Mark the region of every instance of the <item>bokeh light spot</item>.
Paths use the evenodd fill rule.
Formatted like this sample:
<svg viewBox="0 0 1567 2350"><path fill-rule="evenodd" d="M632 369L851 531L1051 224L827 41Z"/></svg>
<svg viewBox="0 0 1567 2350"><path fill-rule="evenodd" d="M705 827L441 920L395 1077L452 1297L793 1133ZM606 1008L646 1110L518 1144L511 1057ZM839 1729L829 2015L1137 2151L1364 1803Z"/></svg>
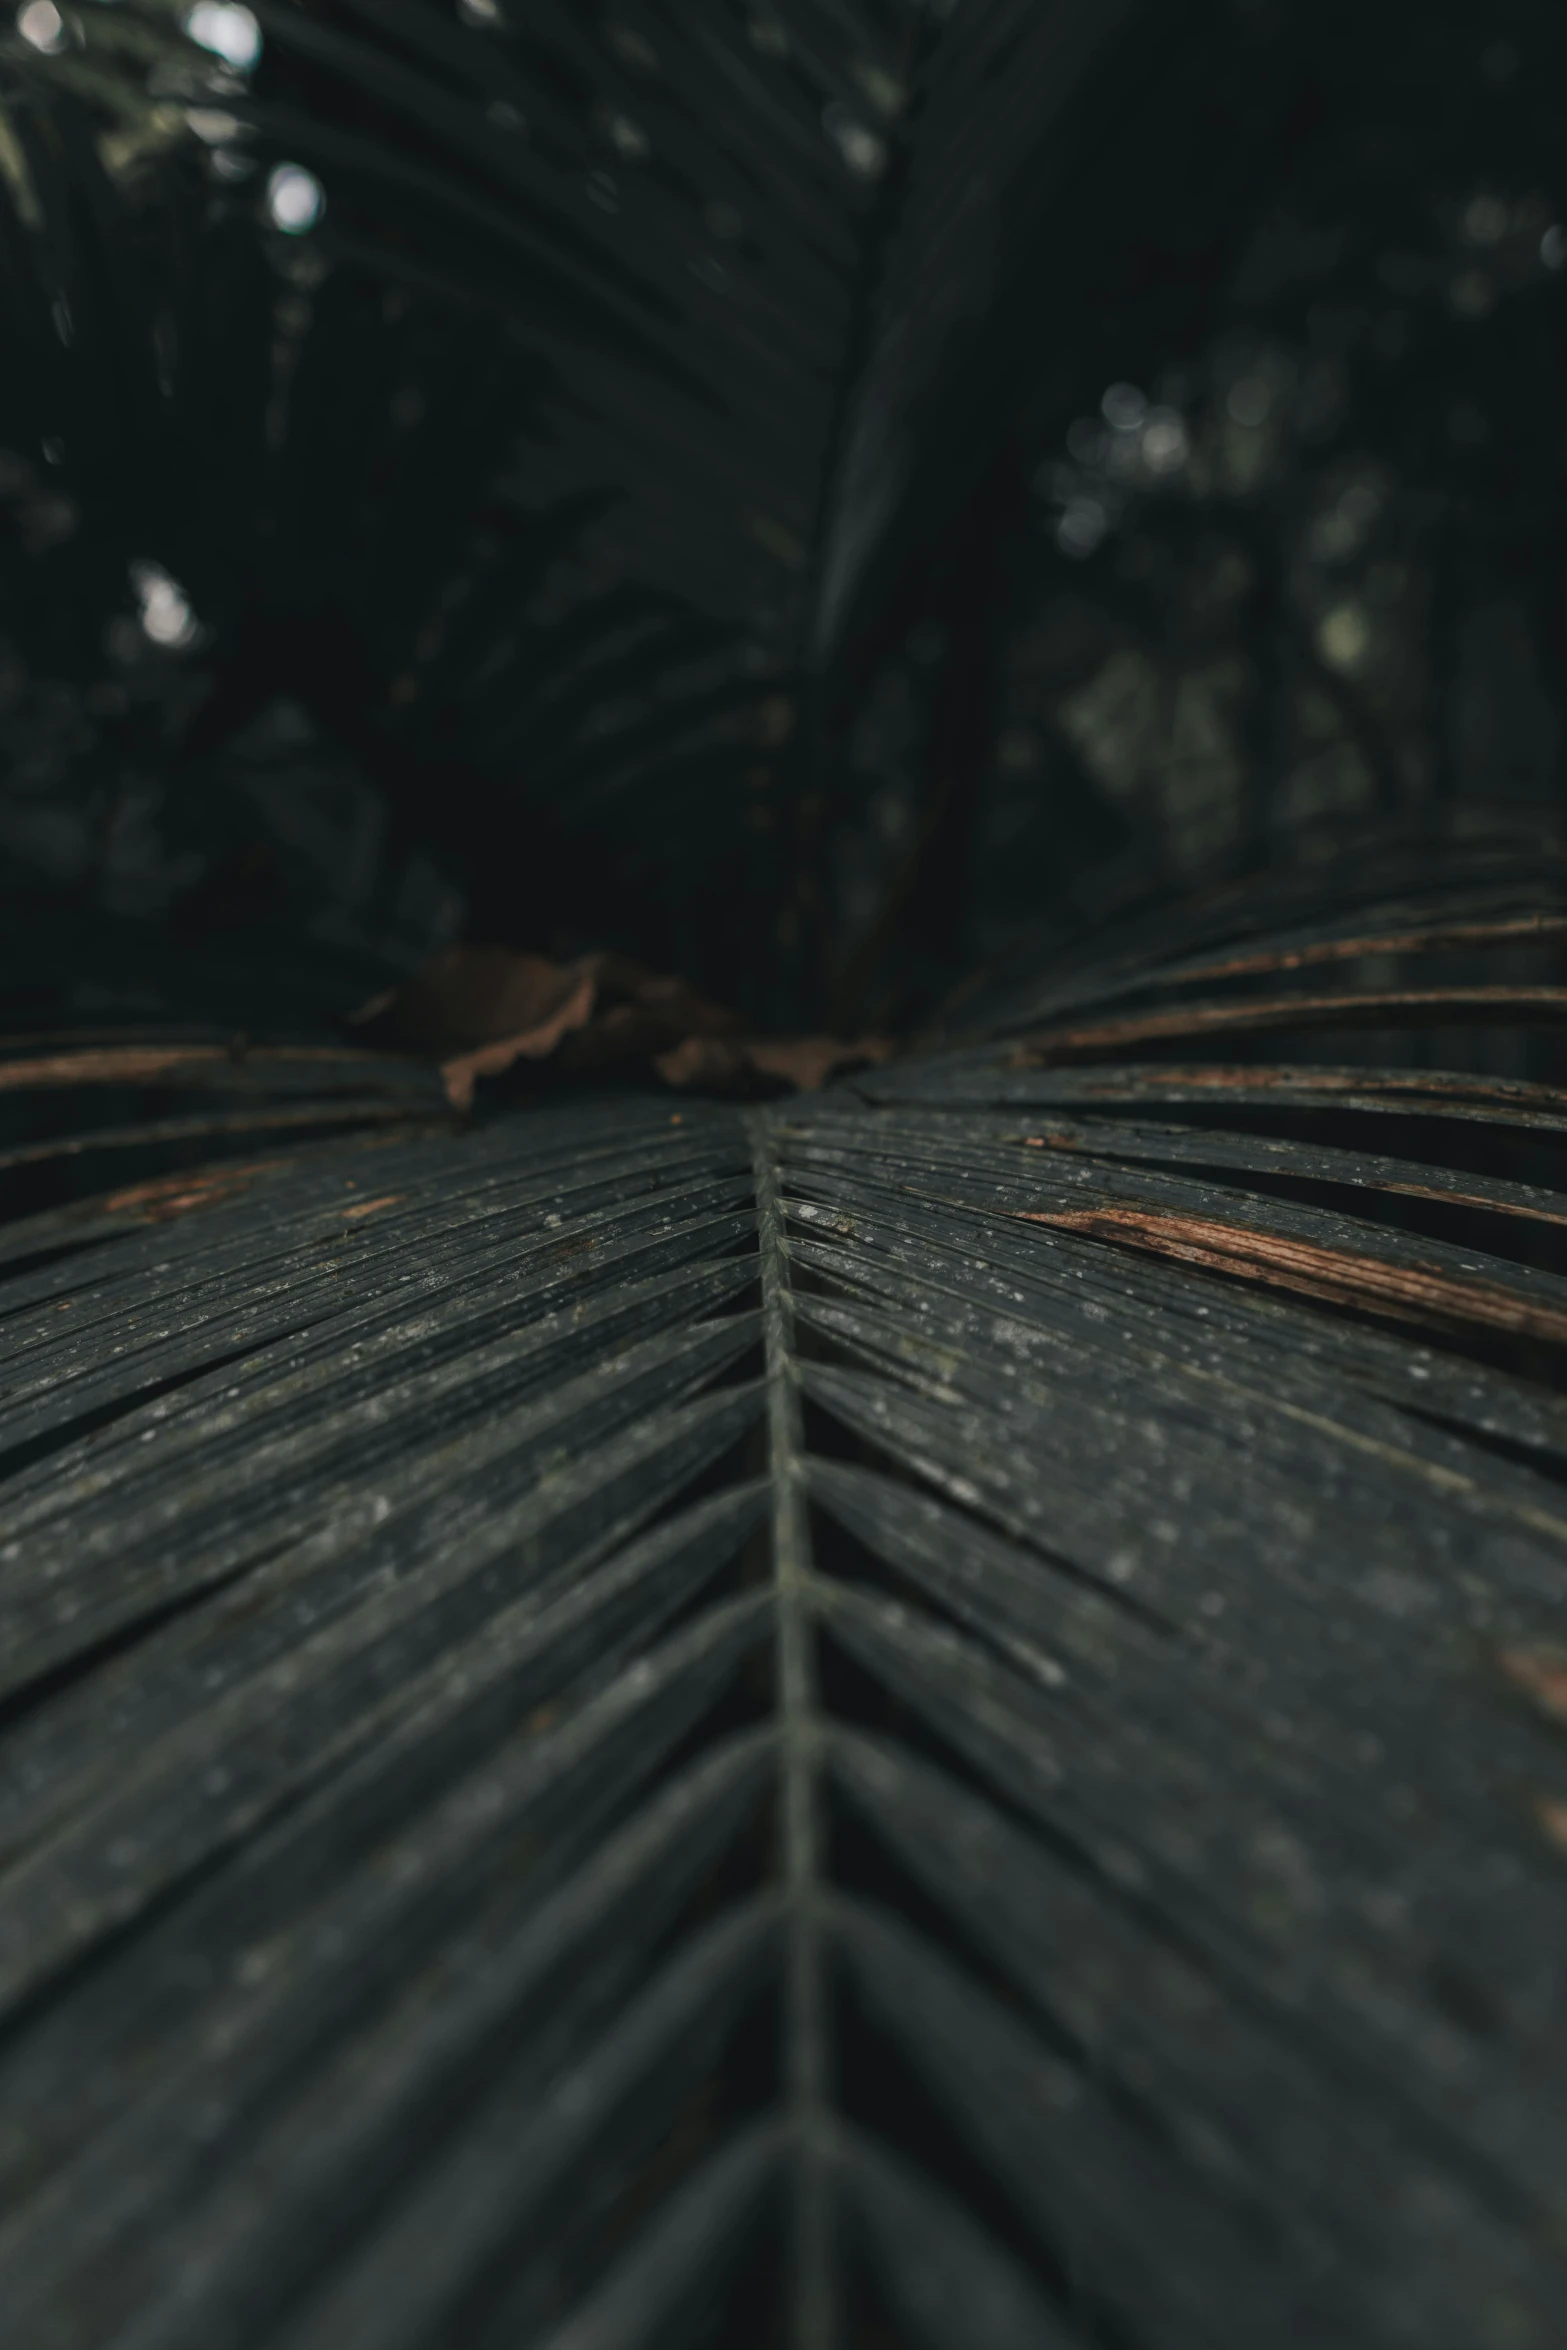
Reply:
<svg viewBox="0 0 1567 2350"><path fill-rule="evenodd" d="M67 36L64 21L53 0L31 0L17 14L17 28L22 38L37 50L48 54L57 53L65 46Z"/></svg>
<svg viewBox="0 0 1567 2350"><path fill-rule="evenodd" d="M307 234L318 224L325 211L325 194L315 176L297 164L285 163L274 169L267 183L267 209L274 226L284 233L295 236Z"/></svg>
<svg viewBox="0 0 1567 2350"><path fill-rule="evenodd" d="M1056 527L1056 543L1063 553L1081 561L1097 549L1106 535L1109 519L1104 507L1095 499L1080 497L1069 502Z"/></svg>
<svg viewBox="0 0 1567 2350"><path fill-rule="evenodd" d="M1147 416L1149 404L1145 395L1138 387L1128 383L1115 383L1108 387L1102 398L1101 411L1107 423L1117 432L1135 432L1142 426Z"/></svg>
<svg viewBox="0 0 1567 2350"><path fill-rule="evenodd" d="M869 181L880 177L887 163L887 143L841 103L833 102L825 108L822 119L825 130L837 148L846 166L854 176Z"/></svg>
<svg viewBox="0 0 1567 2350"><path fill-rule="evenodd" d="M1158 407L1150 411L1142 433L1140 447L1144 465L1155 475L1172 474L1184 465L1190 453L1190 438L1185 422L1175 410L1167 407Z"/></svg>
<svg viewBox="0 0 1567 2350"><path fill-rule="evenodd" d="M1336 606L1323 617L1317 632L1318 645L1323 657L1332 667L1346 672L1355 670L1362 664L1370 647L1370 629L1365 613L1358 605L1347 603Z"/></svg>
<svg viewBox="0 0 1567 2350"><path fill-rule="evenodd" d="M193 108L187 111L186 120L193 134L209 146L220 146L241 136L244 127L236 117L221 110Z"/></svg>
<svg viewBox="0 0 1567 2350"><path fill-rule="evenodd" d="M227 0L201 0L186 13L185 29L189 38L238 72L248 72L260 59L263 43L259 23L250 9Z"/></svg>
<svg viewBox="0 0 1567 2350"><path fill-rule="evenodd" d="M160 565L140 561L130 567L131 582L138 601L141 628L148 640L162 649L180 651L192 644L199 632L195 616L186 592Z"/></svg>
<svg viewBox="0 0 1567 2350"><path fill-rule="evenodd" d="M1245 428L1255 429L1265 422L1273 406L1272 389L1261 376L1250 374L1241 377L1232 385L1227 398L1227 412L1232 421Z"/></svg>
<svg viewBox="0 0 1567 2350"><path fill-rule="evenodd" d="M1506 235L1509 223L1508 207L1494 194L1482 193L1471 199L1465 209L1463 217L1463 233L1466 241L1475 246L1485 247L1499 244Z"/></svg>
<svg viewBox="0 0 1567 2350"><path fill-rule="evenodd" d="M629 117L612 109L604 118L605 133L619 154L631 162L645 159L651 151L651 143L645 131Z"/></svg>

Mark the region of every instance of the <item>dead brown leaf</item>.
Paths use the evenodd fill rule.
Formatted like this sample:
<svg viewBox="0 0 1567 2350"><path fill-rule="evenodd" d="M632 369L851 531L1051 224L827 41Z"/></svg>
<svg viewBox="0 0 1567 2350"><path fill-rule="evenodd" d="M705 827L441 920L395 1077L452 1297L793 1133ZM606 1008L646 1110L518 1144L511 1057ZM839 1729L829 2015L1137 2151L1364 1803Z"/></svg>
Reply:
<svg viewBox="0 0 1567 2350"><path fill-rule="evenodd" d="M1078 1027L1062 1026L1041 1031L1020 1042L1008 1065L1022 1069L1095 1058L1150 1044L1206 1035L1318 1027L1443 1025L1500 1020L1567 1026L1567 988L1549 986L1478 985L1315 995L1299 994L1163 1007L1117 1015Z"/></svg>
<svg viewBox="0 0 1567 2350"><path fill-rule="evenodd" d="M401 1194L388 1194L363 1202L354 1204L344 1209L344 1223L356 1222L401 1203L405 1196Z"/></svg>
<svg viewBox="0 0 1567 2350"><path fill-rule="evenodd" d="M218 1063L231 1057L222 1046L149 1047L140 1045L99 1047L17 1059L0 1064L0 1090L97 1084L149 1085L181 1069Z"/></svg>
<svg viewBox="0 0 1567 2350"><path fill-rule="evenodd" d="M1147 1207L1107 1203L1096 1207L1017 1212L1020 1219L1140 1249L1209 1270L1288 1290L1321 1302L1442 1326L1478 1325L1559 1345L1567 1344L1567 1313L1490 1282L1458 1279L1434 1267L1400 1265L1360 1252L1327 1246L1214 1218Z"/></svg>
<svg viewBox="0 0 1567 2350"><path fill-rule="evenodd" d="M1184 984L1290 971L1376 956L1411 955L1495 945L1533 944L1558 938L1567 932L1567 916L1552 912L1478 920L1432 921L1389 931L1364 933L1307 942L1290 947L1238 950L1210 961L1182 964L1174 975Z"/></svg>
<svg viewBox="0 0 1567 2350"><path fill-rule="evenodd" d="M579 963L558 964L544 957L497 946L456 945L429 959L402 988L374 999L350 1017L350 1023L369 1043L395 1045L442 1059L476 1047L531 1033L551 1022L580 991L585 968Z"/></svg>
<svg viewBox="0 0 1567 2350"><path fill-rule="evenodd" d="M240 1168L220 1169L200 1174L182 1174L150 1180L115 1192L102 1203L106 1211L132 1214L147 1222L166 1222L206 1208L222 1205L245 1194L254 1178L286 1163L272 1160Z"/></svg>
<svg viewBox="0 0 1567 2350"><path fill-rule="evenodd" d="M774 1039L749 1036L740 1015L707 999L678 977L655 974L628 958L606 952L562 963L503 947L458 946L435 957L402 989L364 1005L351 1021L367 1043L435 1056L453 1107L469 1109L478 1079L501 1075L521 1062L547 1062L575 1071L650 1069L672 1087L727 1093L818 1089L836 1069L885 1060L892 1047L884 1040Z"/></svg>
<svg viewBox="0 0 1567 2350"><path fill-rule="evenodd" d="M822 1036L788 1039L691 1037L654 1060L654 1068L666 1082L677 1087L714 1092L753 1091L777 1085L799 1091L816 1091L841 1068L879 1063L888 1058L892 1048L887 1039L870 1038L847 1041Z"/></svg>
<svg viewBox="0 0 1567 2350"><path fill-rule="evenodd" d="M501 1074L520 1059L541 1060L553 1053L565 1035L583 1026L592 1015L596 992L592 977L579 976L570 994L556 1008L530 1028L502 1036L475 1049L443 1060L440 1069L452 1107L462 1111L470 1108L477 1078Z"/></svg>

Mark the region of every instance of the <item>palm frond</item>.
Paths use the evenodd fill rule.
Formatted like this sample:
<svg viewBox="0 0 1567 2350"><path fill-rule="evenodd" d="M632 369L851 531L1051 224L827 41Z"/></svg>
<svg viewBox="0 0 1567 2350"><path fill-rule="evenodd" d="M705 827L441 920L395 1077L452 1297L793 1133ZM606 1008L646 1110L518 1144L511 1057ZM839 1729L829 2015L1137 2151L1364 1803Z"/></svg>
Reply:
<svg viewBox="0 0 1567 2350"><path fill-rule="evenodd" d="M1136 10L833 7L601 10L538 6L460 26L413 0L388 8L346 3L329 11L281 4L260 11L276 61L237 108L269 153L308 159L329 192L321 248L351 268L499 316L547 372L511 477L529 528L561 497L604 501L577 545L578 626L601 639L638 612L649 625L613 695L596 689L599 739L559 731L560 707L537 706L517 659L486 695L495 715L465 710L492 762L527 740L526 804L555 805L569 770L574 810L643 845L665 899L692 885L668 869L662 817L672 794L690 793L714 842L709 923L733 888L774 902L775 956L804 1000L820 990L824 954L819 825L810 808L832 763L844 682L867 654L866 582L901 564L915 592L975 489L974 465L936 461L932 436L968 453L985 448L1007 402L1005 366L974 367L964 320L1024 264L1045 192L1057 192L1089 130L1094 93ZM1040 102L1074 128L1041 163ZM549 635L527 636L541 667L557 659ZM888 410L892 383L912 413ZM983 121L985 171L972 169Z"/></svg>
<svg viewBox="0 0 1567 2350"><path fill-rule="evenodd" d="M1329 971L1359 1019L1358 956L1540 953L1559 907L1493 876L1443 887L1433 870L1399 902L1274 929L1240 905L1172 925L1064 996L1041 979L977 1043L755 1112L631 1097L274 1163L259 1188L147 1228L15 1229L0 1440L4 1653L0 2278L30 2345L594 2344L750 2340L769 2306L791 2342L1054 2343L1546 2344L1561 2291L1563 1847L1561 1603L1567 1560L1558 1092L1543 1078L1345 1063L1336 1028L1294 1064L1138 1060L1127 1008L1294 982L1314 1033ZM1078 1058L1055 1063L1041 1021L1066 1015ZM1449 981L1455 1036L1483 982Z"/></svg>
<svg viewBox="0 0 1567 2350"><path fill-rule="evenodd" d="M0 283L16 349L0 393L3 621L105 771L155 770L208 863L270 791L307 815L319 778L255 770L270 714L350 763L387 834L353 922L241 923L197 891L143 955L51 903L17 923L0 1102L0 2303L25 2350L601 2350L645 2344L921 2345L1549 2350L1563 2289L1567 1348L1561 858L1477 833L1445 851L1398 835L1399 765L1368 753L1381 833L1356 853L1150 909L1047 957L1037 935L950 1003L920 1048L822 1093L751 1109L631 1088L454 1120L433 1067L332 1042L332 1021L414 958L376 898L420 843L458 870L481 929L619 939L761 1011L874 999L892 934L926 936L939 982L986 697L1004 513L1022 501L1021 404L1064 401L1083 366L1036 290L1097 284L1121 153L1190 156L1212 118L1209 69L1256 30L1120 5L256 0L266 49L248 77L197 57L171 5L83 11L58 54L0 61ZM844 736L867 680L922 625L932 651L902 860L851 954L827 934L827 831L854 799ZM1250 80L1248 121L1183 218L1217 209L1288 110L1293 35ZM312 170L325 212L292 240L265 169ZM155 574L175 628L163 656L125 604ZM1548 261L1535 196L1500 215Z"/></svg>

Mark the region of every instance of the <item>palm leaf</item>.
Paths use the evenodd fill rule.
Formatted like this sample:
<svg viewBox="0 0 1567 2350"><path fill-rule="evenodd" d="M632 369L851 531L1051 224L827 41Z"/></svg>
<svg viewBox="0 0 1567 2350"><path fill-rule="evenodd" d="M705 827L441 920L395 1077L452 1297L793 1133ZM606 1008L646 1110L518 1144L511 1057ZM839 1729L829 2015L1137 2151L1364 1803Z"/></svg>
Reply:
<svg viewBox="0 0 1567 2350"><path fill-rule="evenodd" d="M529 618L542 588L602 508L603 496L544 493L523 507L505 478L538 401L540 363L479 316L439 317L313 252L268 255L251 182L212 182L204 147L179 133L183 110L208 126L241 91L210 88L170 24L138 14L84 23L90 57L139 31L172 99L150 107L143 48L95 79L77 56L9 55L0 92L8 183L0 209L0 265L16 346L0 408L26 531L4 549L0 599L15 648L46 692L90 678L118 713L98 763L157 769L178 840L211 868L257 829L230 745L278 696L292 696L389 805L388 876L415 837L458 873L476 864L475 904L498 855L531 869L559 827L547 804L516 807L517 738L537 740L542 780L552 789L563 740L608 754L579 707L551 703L574 661L566 628ZM203 696L136 673L132 580L150 561L188 590L201 635L189 658L210 682ZM312 940L306 1020L316 1029L397 971L377 962L346 981ZM665 628L660 659L678 681L712 655L712 632L644 593L633 618ZM238 1015L253 1027L276 1013L262 950ZM625 612L601 597L588 648L613 650ZM576 910L589 923L613 916L614 876ZM117 147L123 116L140 126L151 153ZM648 755L633 726L619 750L622 770ZM132 676L105 654L130 630ZM511 921L546 918L512 888ZM632 937L668 962L668 940ZM221 970L208 1005L227 1008Z"/></svg>
<svg viewBox="0 0 1567 2350"><path fill-rule="evenodd" d="M772 1109L608 1099L274 1164L257 1189L148 1228L11 1229L0 1582L5 1624L0 2278L30 2345L609 2343L752 2339L768 2306L791 2342L1186 2342L1547 2343L1560 2293L1563 1582L1561 1190L1543 1172L1564 1114L1547 1080L1351 1062L1369 993L1399 1029L1411 988L1357 985L1357 953L1516 952L1560 927L1558 903L1427 867L1399 902L1267 931L1255 907L1212 908L1063 988L1040 979L980 1039ZM1126 1009L1274 988L1292 975L1309 1038L1296 1064L1143 1060ZM1325 970L1351 1027L1322 1039ZM1448 986L1455 1035L1481 983ZM1065 998L1075 1058L1050 1057Z"/></svg>
<svg viewBox="0 0 1567 2350"><path fill-rule="evenodd" d="M305 7L280 3L259 10L275 61L237 108L270 154L307 159L328 189L322 248L347 266L504 318L547 375L511 478L531 517L565 494L603 500L576 557L608 590L584 596L578 624L606 639L630 610L684 626L629 648L623 683L642 703L594 742L519 688L517 663L464 718L497 766L526 741L530 759L512 792L637 843L665 902L687 890L695 838L708 835L712 926L736 886L769 903L776 962L801 1006L818 996L836 948L826 932L813 797L837 765L845 690L879 642L893 572L900 611L976 491L973 463L1005 411L1011 353L973 361L970 316L1027 266L1042 209L1071 179L1134 18L1144 34L1140 77L1159 53L1135 9L978 7L924 12L873 4L498 10L465 27L420 4ZM731 943L712 981L726 993L755 987L754 970ZM672 867L663 810L689 793L678 868Z"/></svg>
<svg viewBox="0 0 1567 2350"><path fill-rule="evenodd" d="M84 1033L65 984L91 960L74 930L26 947L61 978L0 1059L10 1220L0 1241L0 2286L27 2350L652 2344L1410 2344L1545 2350L1561 2295L1564 1563L1561 869L1548 856L1476 840L1456 860L1408 845L1230 890L986 975L908 1057L821 1096L752 1109L630 1091L451 1123L433 1071L324 1041L354 956L160 949L151 999ZM319 171L328 210L278 313L243 209L210 188L95 62L105 44L210 101L160 10L91 18L92 43L8 83L0 263L17 332L4 429L56 452L93 525L6 577L13 617L48 674L84 674L128 561L152 553L191 585L223 656L181 751L192 788L269 696L291 691L377 781L404 831L465 849L524 932L558 910L563 842L600 839L576 913L640 891L669 935L744 943L756 1001L800 999L842 717L869 665L931 599L983 638L959 546L1035 328L1028 272L1093 277L1073 198L1087 163L1174 121L1229 33L1216 17L1178 58L1129 7L636 6L448 11L406 0L275 1L262 73L221 93L260 151ZM949 727L906 900L943 853L963 785ZM790 853L750 822L790 799ZM759 969L756 908L791 947Z"/></svg>

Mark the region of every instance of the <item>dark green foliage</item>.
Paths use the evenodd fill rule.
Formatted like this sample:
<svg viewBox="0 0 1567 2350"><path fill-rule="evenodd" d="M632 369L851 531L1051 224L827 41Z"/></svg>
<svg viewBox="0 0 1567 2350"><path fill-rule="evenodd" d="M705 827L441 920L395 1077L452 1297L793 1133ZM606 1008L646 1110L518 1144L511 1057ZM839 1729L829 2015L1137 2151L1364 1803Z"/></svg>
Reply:
<svg viewBox="0 0 1567 2350"><path fill-rule="evenodd" d="M1488 891L1447 889L1267 935L1245 911L1014 1006L985 1042L769 1111L635 1101L513 1115L461 1137L282 1155L163 1224L133 1199L100 1223L15 1225L5 1288L5 1787L0 1805L6 2305L38 2345L749 2341L766 2305L796 2343L927 2341L1549 2343L1561 2287L1553 2184L1564 2176L1559 1950L1567 1904L1560 1750L1567 1288L1559 1272L1567 1098L1551 1085L1345 1063L1370 952L1404 949L1376 1015L1392 1033L1454 942L1558 936L1567 915L1498 871ZM1062 1036L1222 1001L1241 1023L1263 985L1304 1004L1293 1072L1247 1063L1052 1061ZM1536 1178L1468 1171L1467 1131ZM1332 1144L1287 1131L1315 1086ZM1402 1154L1361 1141L1403 1124Z"/></svg>
<svg viewBox="0 0 1567 2350"><path fill-rule="evenodd" d="M59 53L7 52L0 222L6 745L0 1268L0 2309L24 2350L717 2350L1550 2349L1560 2332L1567 2164L1567 1506L1567 995L1547 650L1556 624L1559 287L1549 119L1560 34L1532 7L1503 30L1452 0L1412 40L1403 11L904 0L264 0L256 70L218 72L155 5L71 14ZM735 1104L519 1062L459 1120L433 1066L343 1041L343 1016L458 930L557 954L628 948L776 1024L900 1025L894 1056L818 1095ZM325 213L293 236L276 169L317 174ZM1487 745L1517 753L1497 809L1475 806Z"/></svg>

